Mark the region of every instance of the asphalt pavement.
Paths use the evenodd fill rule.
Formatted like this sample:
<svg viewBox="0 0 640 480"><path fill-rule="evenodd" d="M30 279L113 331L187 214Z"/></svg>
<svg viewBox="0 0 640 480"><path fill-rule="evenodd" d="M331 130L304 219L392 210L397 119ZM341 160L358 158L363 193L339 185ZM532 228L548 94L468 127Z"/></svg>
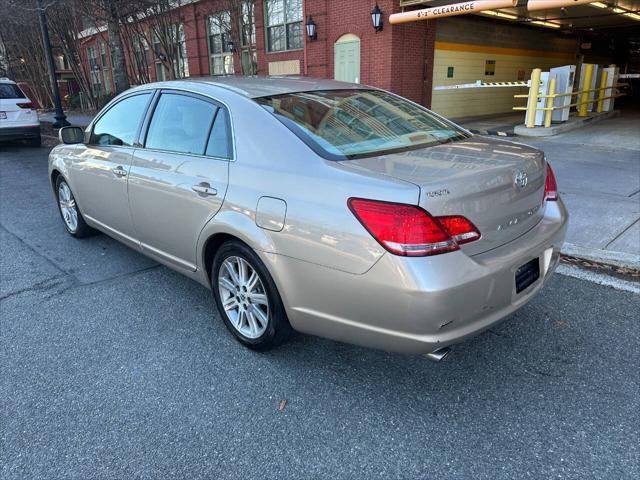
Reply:
<svg viewBox="0 0 640 480"><path fill-rule="evenodd" d="M482 335L457 346L446 360L436 365L420 357L370 350L302 335L277 350L261 354L242 348L227 332L206 289L102 235L83 240L71 239L62 226L46 176L47 149L0 145L0 478L4 479L325 478L337 479L508 478L636 479L640 477L640 295L557 274L537 298L505 322Z"/></svg>

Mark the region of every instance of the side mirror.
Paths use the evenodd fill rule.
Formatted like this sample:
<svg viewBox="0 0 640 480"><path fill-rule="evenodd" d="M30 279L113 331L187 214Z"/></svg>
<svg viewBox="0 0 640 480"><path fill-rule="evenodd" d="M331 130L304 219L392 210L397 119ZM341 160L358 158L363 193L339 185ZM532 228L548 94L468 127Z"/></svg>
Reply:
<svg viewBox="0 0 640 480"><path fill-rule="evenodd" d="M58 133L59 140L64 144L74 144L83 143L84 139L84 131L80 127L68 126L60 129Z"/></svg>

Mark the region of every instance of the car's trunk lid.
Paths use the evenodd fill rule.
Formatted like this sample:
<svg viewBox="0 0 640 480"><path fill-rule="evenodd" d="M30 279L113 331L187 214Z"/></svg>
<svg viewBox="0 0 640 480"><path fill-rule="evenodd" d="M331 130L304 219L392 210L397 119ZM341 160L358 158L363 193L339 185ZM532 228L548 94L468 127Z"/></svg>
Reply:
<svg viewBox="0 0 640 480"><path fill-rule="evenodd" d="M472 137L463 140L406 152L345 161L341 162L344 166L380 173L416 184L420 187L419 205L433 215L464 215L478 227L482 235L479 240L463 245L462 249L470 255L478 254L503 245L526 233L541 220L546 168L543 154L538 150L521 144L483 137Z"/></svg>

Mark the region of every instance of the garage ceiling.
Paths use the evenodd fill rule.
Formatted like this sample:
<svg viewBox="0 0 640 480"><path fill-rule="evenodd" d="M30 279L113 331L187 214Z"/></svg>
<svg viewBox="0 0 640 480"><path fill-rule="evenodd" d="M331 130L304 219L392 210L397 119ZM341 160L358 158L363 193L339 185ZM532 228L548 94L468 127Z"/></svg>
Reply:
<svg viewBox="0 0 640 480"><path fill-rule="evenodd" d="M543 28L552 28L564 30L585 30L592 31L600 29L608 29L622 27L640 27L640 0L603 0L603 1L569 7L529 12L525 6L520 7L500 9L493 12L478 14L487 17L494 17ZM431 7L459 3L466 0L400 0L400 6L418 6ZM526 5L522 0L520 3Z"/></svg>

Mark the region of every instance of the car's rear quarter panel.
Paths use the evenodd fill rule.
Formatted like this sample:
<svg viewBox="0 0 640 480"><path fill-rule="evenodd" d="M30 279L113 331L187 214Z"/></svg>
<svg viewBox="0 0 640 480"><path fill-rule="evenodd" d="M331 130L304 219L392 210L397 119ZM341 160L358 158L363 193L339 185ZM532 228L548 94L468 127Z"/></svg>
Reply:
<svg viewBox="0 0 640 480"><path fill-rule="evenodd" d="M289 130L255 102L243 99L229 99L236 140L236 160L230 165L228 190L223 207L208 227L205 236L217 228L229 227L240 230L254 249L284 256L353 274L363 274L384 254L384 250L364 228L348 209L347 200L351 197L361 197L416 204L419 197L419 188L407 182L373 174L365 175L348 170L338 164L319 157ZM286 202L286 216L283 230L276 232L260 228L255 224L256 206L262 196L278 198Z"/></svg>

